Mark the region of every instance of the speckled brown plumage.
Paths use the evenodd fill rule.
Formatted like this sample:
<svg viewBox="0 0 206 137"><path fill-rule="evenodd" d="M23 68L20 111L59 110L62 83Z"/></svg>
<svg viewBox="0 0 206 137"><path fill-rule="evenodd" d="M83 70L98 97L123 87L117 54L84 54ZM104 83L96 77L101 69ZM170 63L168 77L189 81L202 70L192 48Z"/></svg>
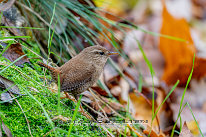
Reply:
<svg viewBox="0 0 206 137"><path fill-rule="evenodd" d="M57 74L59 73L60 75L61 91L67 92L72 94L77 99L77 95L83 92L93 85L98 79L103 70L105 64L110 54L115 54L100 46L93 46L91 47L85 48L85 49L66 63L60 67L56 68L54 68L40 62L38 63L42 66L50 70L53 77L53 79L57 81Z"/></svg>

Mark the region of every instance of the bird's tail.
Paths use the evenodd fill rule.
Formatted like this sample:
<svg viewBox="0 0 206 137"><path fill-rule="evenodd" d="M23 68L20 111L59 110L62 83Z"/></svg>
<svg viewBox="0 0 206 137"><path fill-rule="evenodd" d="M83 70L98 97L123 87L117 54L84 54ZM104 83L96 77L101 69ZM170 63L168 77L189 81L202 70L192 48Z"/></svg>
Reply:
<svg viewBox="0 0 206 137"><path fill-rule="evenodd" d="M50 66L41 62L37 62L39 65L46 68L51 72L53 79L57 81L58 77L58 74L60 74L60 70Z"/></svg>
<svg viewBox="0 0 206 137"><path fill-rule="evenodd" d="M48 70L52 72L56 71L56 69L48 65L38 61L37 64L43 67L48 69Z"/></svg>

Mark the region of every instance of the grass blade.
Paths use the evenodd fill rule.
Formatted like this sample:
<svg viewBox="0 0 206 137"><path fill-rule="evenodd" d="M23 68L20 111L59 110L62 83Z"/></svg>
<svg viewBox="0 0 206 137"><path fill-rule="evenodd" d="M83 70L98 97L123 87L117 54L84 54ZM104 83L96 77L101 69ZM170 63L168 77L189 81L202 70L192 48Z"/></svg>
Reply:
<svg viewBox="0 0 206 137"><path fill-rule="evenodd" d="M26 54L20 57L10 64L5 68L4 69L0 71L0 74L8 68L14 64L21 59L26 56Z"/></svg>
<svg viewBox="0 0 206 137"><path fill-rule="evenodd" d="M186 91L190 81L191 81L193 71L195 59L195 53L193 59L193 64L192 69L187 81L186 86L183 93L180 104L179 112L178 113L178 117L174 125L172 130L171 137L175 136L174 135L174 131L177 124L177 120L179 119L180 115L180 111L181 111L184 98Z"/></svg>
<svg viewBox="0 0 206 137"><path fill-rule="evenodd" d="M48 46L48 59L50 55L50 50L52 38L54 33L55 29L53 29L52 36L51 38L50 34L51 36L50 32L51 34L51 26L54 18L55 12L56 2L55 2L53 10L52 18L51 19L49 27L49 33Z"/></svg>
<svg viewBox="0 0 206 137"><path fill-rule="evenodd" d="M61 89L60 85L61 87L60 82L60 75L58 73L58 115L62 114L61 113L60 102L60 90Z"/></svg>
<svg viewBox="0 0 206 137"><path fill-rule="evenodd" d="M168 94L163 101L159 106L156 111L153 117L152 118L152 122L156 116L158 112L165 102L173 92L175 88L176 88L179 83L179 79L174 86L172 88Z"/></svg>
<svg viewBox="0 0 206 137"><path fill-rule="evenodd" d="M74 115L73 113L72 121L71 121L68 133L68 136L66 137L69 137L70 136L73 125L73 121L75 120L78 110L80 106L82 95L80 95L78 102L75 108Z"/></svg>
<svg viewBox="0 0 206 137"><path fill-rule="evenodd" d="M189 108L194 120L195 120L196 123L200 133L202 137L204 137L204 136L201 130L197 121L191 108L188 102L186 102L186 103L188 107Z"/></svg>
<svg viewBox="0 0 206 137"><path fill-rule="evenodd" d="M10 36L8 37L0 37L0 40L9 39L22 38L32 38L29 36Z"/></svg>
<svg viewBox="0 0 206 137"><path fill-rule="evenodd" d="M138 46L141 52L148 67L150 71L152 79L152 85L153 89L152 96L152 117L153 117L155 113L154 110L154 79L153 78L155 74L154 70L151 63L146 56L146 55L143 50L142 46L140 44L138 40L137 42ZM151 123L151 128L152 126L153 120Z"/></svg>
<svg viewBox="0 0 206 137"><path fill-rule="evenodd" d="M12 42L10 40L9 43L3 50L0 55L1 57L5 51L11 46Z"/></svg>

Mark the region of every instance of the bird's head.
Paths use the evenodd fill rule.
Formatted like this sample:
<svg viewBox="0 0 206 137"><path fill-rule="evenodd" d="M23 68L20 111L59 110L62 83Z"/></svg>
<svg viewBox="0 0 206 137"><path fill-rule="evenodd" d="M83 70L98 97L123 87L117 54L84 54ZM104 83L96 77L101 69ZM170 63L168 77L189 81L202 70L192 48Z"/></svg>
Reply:
<svg viewBox="0 0 206 137"><path fill-rule="evenodd" d="M84 58L84 59L90 61L92 63L99 65L104 65L109 57L109 56L115 54L119 54L115 52L111 52L105 48L101 46L97 45L96 46L92 46L84 49L80 54L85 57Z"/></svg>

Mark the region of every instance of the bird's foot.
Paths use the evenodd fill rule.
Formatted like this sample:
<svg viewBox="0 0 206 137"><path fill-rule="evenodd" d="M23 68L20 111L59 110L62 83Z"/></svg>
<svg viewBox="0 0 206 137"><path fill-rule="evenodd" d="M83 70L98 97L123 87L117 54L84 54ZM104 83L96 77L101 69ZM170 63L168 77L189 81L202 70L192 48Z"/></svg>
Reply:
<svg viewBox="0 0 206 137"><path fill-rule="evenodd" d="M68 98L68 99L73 101L73 102L77 103L76 99L70 95L66 92L65 93L64 91L65 95L64 97L60 97L60 99Z"/></svg>
<svg viewBox="0 0 206 137"><path fill-rule="evenodd" d="M79 112L87 118L91 120L94 120L94 118L88 114L88 112L84 110L81 104L80 103L80 108Z"/></svg>
<svg viewBox="0 0 206 137"><path fill-rule="evenodd" d="M88 114L88 112L84 110L81 104L80 105L80 110L77 112L79 112L86 117L91 120L94 120L94 118ZM63 93L65 93L65 97L63 97L63 98L67 98L71 100L76 103L77 103L77 100L66 92ZM62 98L61 98L61 99L62 99Z"/></svg>

